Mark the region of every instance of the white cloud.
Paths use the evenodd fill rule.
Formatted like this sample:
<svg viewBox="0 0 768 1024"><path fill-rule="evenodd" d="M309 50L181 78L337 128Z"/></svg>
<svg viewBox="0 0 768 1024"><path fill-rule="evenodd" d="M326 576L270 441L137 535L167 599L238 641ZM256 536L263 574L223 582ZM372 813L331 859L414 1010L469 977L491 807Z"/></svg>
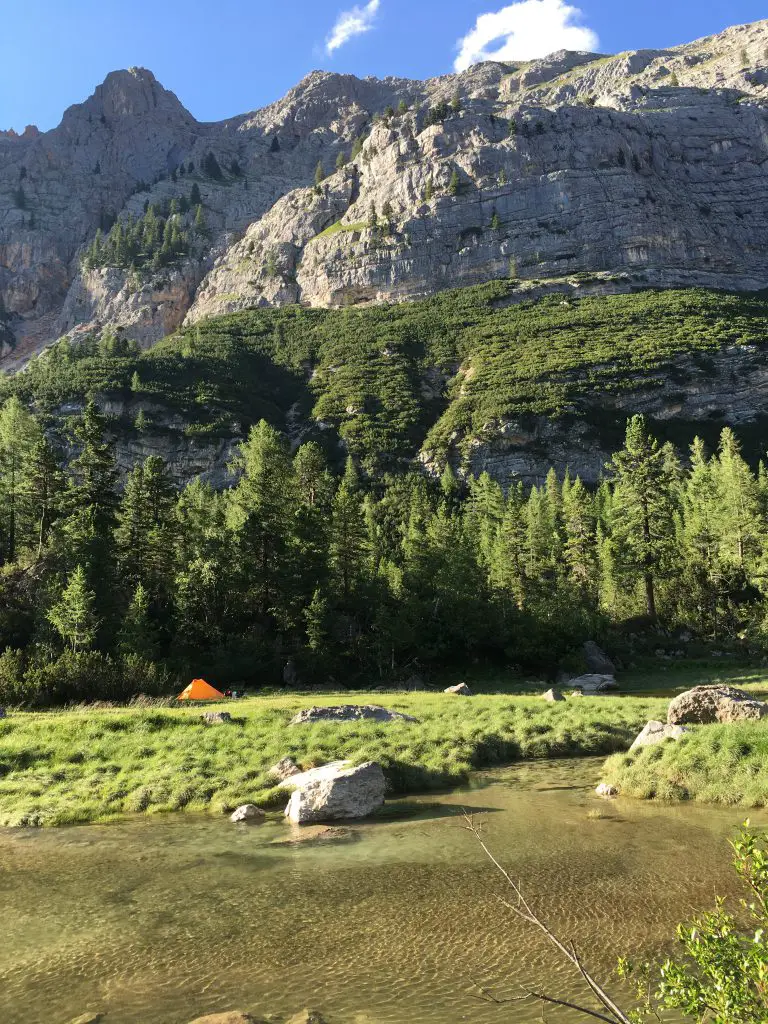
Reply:
<svg viewBox="0 0 768 1024"><path fill-rule="evenodd" d="M380 0L371 0L364 7L356 6L340 14L331 32L326 41L326 53L331 54L354 37L367 32L371 29L380 6Z"/></svg>
<svg viewBox="0 0 768 1024"><path fill-rule="evenodd" d="M496 13L487 13L479 16L473 29L458 42L459 53L454 62L455 71L461 71L478 62L488 60L513 61L539 58L561 49L595 51L599 45L597 34L587 27L574 23L580 19L582 11L561 0L522 0L504 7Z"/></svg>

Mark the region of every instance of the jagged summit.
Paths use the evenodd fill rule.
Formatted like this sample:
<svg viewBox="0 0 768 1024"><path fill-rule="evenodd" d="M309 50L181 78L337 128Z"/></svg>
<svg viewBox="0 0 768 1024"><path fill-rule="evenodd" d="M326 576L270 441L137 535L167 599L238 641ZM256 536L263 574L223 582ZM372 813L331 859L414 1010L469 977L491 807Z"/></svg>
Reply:
<svg viewBox="0 0 768 1024"><path fill-rule="evenodd" d="M104 118L108 121L119 118L138 118L162 114L175 116L194 123L194 118L184 107L173 92L165 89L148 69L134 67L129 69L110 72L89 98L81 104L72 105L65 113L62 120L63 126L69 120L83 116Z"/></svg>

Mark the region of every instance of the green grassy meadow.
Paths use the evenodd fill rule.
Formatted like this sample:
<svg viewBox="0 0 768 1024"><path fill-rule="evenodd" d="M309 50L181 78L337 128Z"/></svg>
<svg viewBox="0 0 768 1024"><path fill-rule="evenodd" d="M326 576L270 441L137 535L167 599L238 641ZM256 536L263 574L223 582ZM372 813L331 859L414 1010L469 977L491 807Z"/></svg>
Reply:
<svg viewBox="0 0 768 1024"><path fill-rule="evenodd" d="M286 800L285 792L274 789L267 771L282 757L290 756L304 769L337 759L381 762L393 795L444 789L466 782L471 771L526 759L609 755L602 778L620 786L623 795L640 798L689 799L747 806L768 804L768 723L700 727L680 743L666 743L629 756L625 751L648 719L665 719L669 696L695 685L725 681L761 696L768 695L767 670L711 661L661 663L652 659L621 675L621 695L573 698L551 705L539 697L546 684L490 672L466 680L476 692L470 699L437 692L360 692L269 694L224 703L145 708L85 706L51 712L14 712L0 722L0 826L46 826L103 821L132 814L183 811L224 813L247 801L277 810ZM415 716L419 722L379 723L368 721L287 726L292 716L303 706L346 703L375 703ZM233 723L207 726L201 713L213 709L229 710ZM440 686L460 680L445 676Z"/></svg>
<svg viewBox="0 0 768 1024"><path fill-rule="evenodd" d="M466 781L471 770L531 758L601 755L624 749L647 719L663 713L664 700L607 697L579 698L552 705L536 697L481 694L468 699L440 693L262 696L221 705L234 714L232 724L205 725L199 716L211 705L168 709L79 709L42 713L17 713L0 722L0 825L54 825L98 821L128 814L191 810L223 813L246 801L274 808L285 802L285 793L273 790L267 770L283 756L291 756L304 769L339 758L380 761L393 794L444 788ZM289 727L287 723L298 709L317 703L374 702L418 717L418 723L318 723Z"/></svg>

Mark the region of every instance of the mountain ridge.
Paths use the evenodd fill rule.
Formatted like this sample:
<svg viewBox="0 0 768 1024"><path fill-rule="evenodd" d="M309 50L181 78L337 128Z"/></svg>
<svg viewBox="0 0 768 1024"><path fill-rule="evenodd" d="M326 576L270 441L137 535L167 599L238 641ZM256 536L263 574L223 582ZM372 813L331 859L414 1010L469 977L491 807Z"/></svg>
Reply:
<svg viewBox="0 0 768 1024"><path fill-rule="evenodd" d="M512 275L526 287L577 274L629 275L625 287L700 285L750 290L768 284L759 253L768 240L768 107L768 22L757 22L675 48L608 55L560 52L538 61L506 65L491 62L422 82L400 78L372 79L315 70L275 103L219 122L201 123L146 68L112 72L85 102L71 106L51 132L0 138L0 303L7 325L0 366L11 371L62 334L114 328L148 346L185 322L259 305L341 305L422 297L434 291ZM166 205L196 184L200 193L210 236L198 252L158 271L113 267L84 270L80 259L100 223L142 214L144 205ZM217 179L202 170L208 153L214 154L222 175ZM313 185L317 164L323 165L323 181Z"/></svg>

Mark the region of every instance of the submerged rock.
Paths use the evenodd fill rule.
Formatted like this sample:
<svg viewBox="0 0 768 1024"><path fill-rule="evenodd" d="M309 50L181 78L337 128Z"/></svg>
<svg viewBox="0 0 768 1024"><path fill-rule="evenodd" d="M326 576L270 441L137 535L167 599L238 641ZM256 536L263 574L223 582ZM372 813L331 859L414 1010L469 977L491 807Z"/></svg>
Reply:
<svg viewBox="0 0 768 1024"><path fill-rule="evenodd" d="M381 722L400 721L417 722L416 718L406 714L375 705L357 705L352 704L335 706L315 706L299 711L289 723L290 726L317 721L353 721L365 719L369 719Z"/></svg>
<svg viewBox="0 0 768 1024"><path fill-rule="evenodd" d="M614 664L604 651L598 646L596 642L590 640L583 643L583 651L586 664L589 673L614 676L616 671Z"/></svg>
<svg viewBox="0 0 768 1024"><path fill-rule="evenodd" d="M231 814L230 819L233 823L260 821L265 818L265 812L260 808L253 804L244 804L239 807Z"/></svg>
<svg viewBox="0 0 768 1024"><path fill-rule="evenodd" d="M563 701L566 699L559 690L554 688L551 688L542 694L543 699L550 702L556 702Z"/></svg>
<svg viewBox="0 0 768 1024"><path fill-rule="evenodd" d="M70 1021L69 1024L100 1024L104 1019L104 1015L99 1012L95 1013L85 1013Z"/></svg>
<svg viewBox="0 0 768 1024"><path fill-rule="evenodd" d="M258 1020L250 1014L238 1011L227 1011L229 1012L218 1013L196 1018L188 1024L261 1024Z"/></svg>
<svg viewBox="0 0 768 1024"><path fill-rule="evenodd" d="M614 675L608 674L589 673L568 680L568 686L582 691L583 694L590 694L601 693L613 689L618 689Z"/></svg>
<svg viewBox="0 0 768 1024"><path fill-rule="evenodd" d="M269 769L268 774L279 781L282 781L296 775L300 774L300 769L290 757L284 757Z"/></svg>
<svg viewBox="0 0 768 1024"><path fill-rule="evenodd" d="M472 696L473 694L470 688L464 683L459 683L457 685L445 688L443 692L449 694L465 696Z"/></svg>
<svg viewBox="0 0 768 1024"><path fill-rule="evenodd" d="M618 795L619 789L615 786L603 782L598 785L595 790L596 794L602 797L613 797Z"/></svg>
<svg viewBox="0 0 768 1024"><path fill-rule="evenodd" d="M668 739L677 740L690 731L681 725L673 725L653 720L648 722L629 747L630 751L643 747L658 744Z"/></svg>
<svg viewBox="0 0 768 1024"><path fill-rule="evenodd" d="M759 720L768 714L768 703L754 699L750 694L737 688L725 685L709 685L695 687L674 698L668 706L667 721L670 725L687 723L700 724L727 723L748 720Z"/></svg>
<svg viewBox="0 0 768 1024"><path fill-rule="evenodd" d="M354 767L345 761L331 763L290 778L281 783L281 787L296 786L285 811L285 816L295 823L313 823L334 820L348 820L366 817L384 804L385 780L380 764L369 762Z"/></svg>
<svg viewBox="0 0 768 1024"><path fill-rule="evenodd" d="M320 1013L314 1010L306 1009L300 1012L289 1019L285 1024L327 1024Z"/></svg>

